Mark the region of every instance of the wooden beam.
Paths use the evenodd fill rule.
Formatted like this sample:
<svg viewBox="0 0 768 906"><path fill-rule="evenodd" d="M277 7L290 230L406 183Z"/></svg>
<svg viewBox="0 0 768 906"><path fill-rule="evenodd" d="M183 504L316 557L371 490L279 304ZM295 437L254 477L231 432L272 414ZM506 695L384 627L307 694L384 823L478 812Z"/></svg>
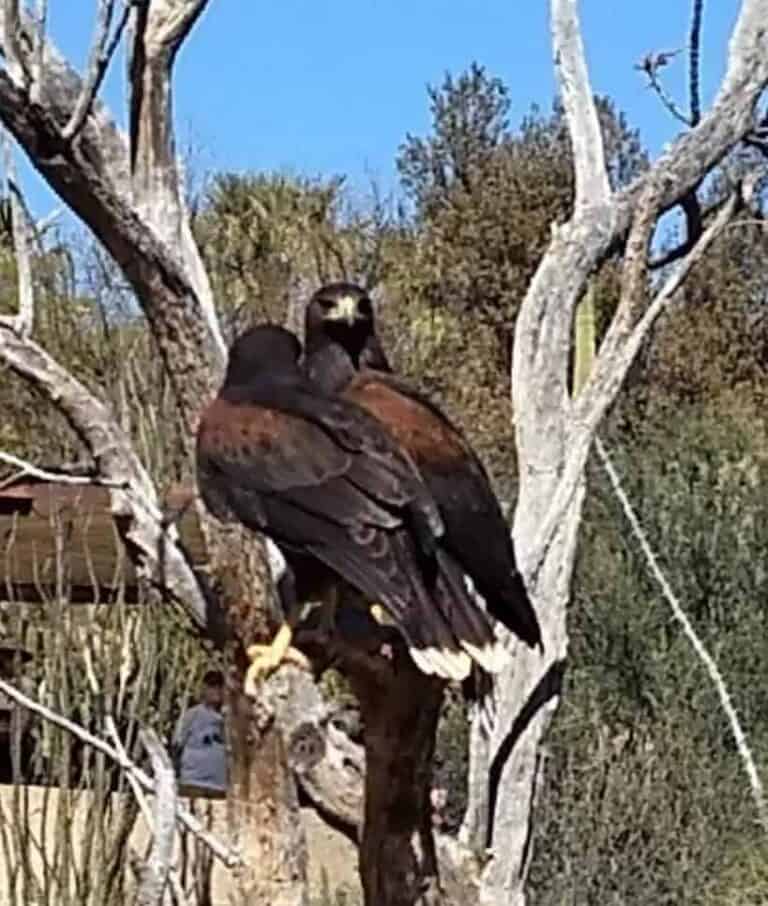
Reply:
<svg viewBox="0 0 768 906"><path fill-rule="evenodd" d="M0 599L21 602L38 602L55 589L58 575L64 576L68 599L73 603L111 603L119 597L132 604L139 600L135 569L118 535L109 506L108 489L92 486L75 486L27 480L14 483L0 490ZM180 512L178 526L182 541L195 566L201 566L204 560L202 539L194 506L185 507L195 493L192 487L176 486L165 497L165 508L170 520Z"/></svg>

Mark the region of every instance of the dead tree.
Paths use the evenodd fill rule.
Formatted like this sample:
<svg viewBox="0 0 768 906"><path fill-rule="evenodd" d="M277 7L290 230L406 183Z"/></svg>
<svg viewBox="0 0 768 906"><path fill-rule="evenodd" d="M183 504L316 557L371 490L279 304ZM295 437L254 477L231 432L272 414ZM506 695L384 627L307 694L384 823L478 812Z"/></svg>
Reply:
<svg viewBox="0 0 768 906"><path fill-rule="evenodd" d="M649 279L649 247L661 214L686 201L709 172L757 127L756 108L768 82L768 44L765 31L768 0L744 0L730 41L726 73L712 107L693 128L674 141L650 169L624 191L611 191L577 13L577 0L550 0L551 28L557 76L572 146L576 187L573 214L566 223L553 225L551 239L522 304L516 325L511 379L519 463L519 492L513 532L522 570L540 616L546 652L544 659L517 646L512 664L496 685L496 725L486 748L477 740L474 748L485 760L485 770L478 770L463 840L490 849L492 855L482 873L480 902L490 904L522 904L529 858L532 817L542 767L542 740L556 710L568 647L566 616L584 496L586 463L601 420L616 398L628 370L650 328L724 226L741 208L750 187L736 186L688 246L653 289ZM569 361L575 310L600 266L616 251L624 251L621 291L616 310L584 386L574 399L569 392Z"/></svg>
<svg viewBox="0 0 768 906"><path fill-rule="evenodd" d="M0 76L0 118L48 183L93 232L124 272L143 310L174 391L190 461L200 405L212 395L222 373L225 352L208 280L190 230L173 138L171 78L176 53L206 5L205 0L154 0L150 3L125 3L115 18L116 0L99 0L97 29L87 71L81 78L63 59L44 31L45 3L39 4L36 20L21 11L16 0L0 6L0 42L6 65ZM145 575L186 610L201 629L255 639L268 635L265 603L269 585L263 546L235 529L224 529L199 512L210 561L210 583L194 575L178 544L176 529L165 526L153 483L110 410L31 339L32 310L25 291L19 316L0 325L0 351L6 363L60 408L94 459L101 481L109 484L116 524ZM240 716L234 741L236 769L232 802L234 843L249 856L240 874L243 902L304 903L306 895L306 848L298 817L297 794L276 721L251 719L251 706L235 693L234 707ZM123 135L95 95L125 25L129 36L130 134ZM15 233L23 237L27 227L19 220ZM246 600L262 606L241 608ZM262 758L250 757L255 746ZM227 615L226 625L214 616Z"/></svg>
<svg viewBox="0 0 768 906"><path fill-rule="evenodd" d="M236 764L231 801L234 833L246 863L241 876L242 902L284 905L306 903L306 849L299 821L295 777L319 810L361 838L363 886L370 906L469 902L478 884L481 903L522 903L543 736L556 708L567 650L566 613L582 506L586 462L600 421L615 397L644 336L699 258L744 200L737 186L653 293L648 286L648 248L660 215L688 197L709 171L755 128L755 108L768 80L768 61L762 24L768 15L768 0L744 0L732 38L726 75L712 109L627 191L611 193L574 0L551 0L552 30L558 76L574 153L576 196L572 219L557 226L522 306L516 329L512 379L520 468L520 491L514 530L520 563L542 619L546 656L516 648L512 665L496 685L497 716L491 740L475 737L472 800L462 839L491 855L481 868L466 851L442 839L436 848L429 820L429 768L441 690L396 656L396 669L354 649L340 652L367 717L365 807L362 802L363 754L328 723L328 713L308 675L287 667L270 681L256 707L234 695ZM173 387L190 457L199 409L219 382L225 353L210 287L189 227L173 140L172 70L177 51L206 6L206 0L153 0L123 4L115 17L116 0L100 0L96 35L87 73L76 74L45 35L45 2L38 3L35 19L20 11L18 0L0 3L0 42L6 65L0 73L0 119L51 187L89 227L120 266L138 298ZM20 266L20 314L0 322L0 355L15 372L32 383L64 413L98 465L99 480L110 488L116 523L137 562L148 576L207 633L224 623L224 635L259 641L268 634L269 570L263 546L235 529L221 527L199 512L211 564L206 578L194 574L159 511L155 486L109 409L30 338L34 312L28 270ZM612 253L625 250L621 299L586 386L574 400L568 393L568 360L574 312L591 276ZM123 31L129 43L130 131L125 137L97 98L98 88ZM25 213L15 207L19 265L24 262Z"/></svg>

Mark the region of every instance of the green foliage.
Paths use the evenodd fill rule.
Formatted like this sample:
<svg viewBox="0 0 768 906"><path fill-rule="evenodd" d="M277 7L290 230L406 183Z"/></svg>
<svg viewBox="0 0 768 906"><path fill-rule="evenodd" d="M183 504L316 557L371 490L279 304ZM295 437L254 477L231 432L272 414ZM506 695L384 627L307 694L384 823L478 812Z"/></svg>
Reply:
<svg viewBox="0 0 768 906"><path fill-rule="evenodd" d="M532 869L533 904L599 903L751 903L759 890L765 864L740 763L711 685L656 589L604 478L592 474L570 617L571 653L563 704L547 745L547 774L538 817ZM758 489L765 484L764 238L759 228L740 225L728 231L693 274L681 300L661 322L632 372L629 389L613 414L610 440L630 494L687 612L722 667L761 764L768 752L761 678L765 674L767 514ZM480 69L430 92L434 128L427 138L407 140L398 163L414 207L413 241L389 285L400 304L385 309L386 337L401 367L433 392L464 426L490 466L504 495L514 494L514 459L508 379L509 333L520 300L548 239L550 222L567 216L572 193L568 147L559 109L546 118L534 111L515 134L507 129L508 93ZM606 100L599 105L613 186L625 184L647 164L636 134ZM448 702L438 742L438 781L450 789L449 806L458 815L463 807L465 756L460 709ZM610 261L595 283L598 342L603 335L618 294L616 265Z"/></svg>
<svg viewBox="0 0 768 906"><path fill-rule="evenodd" d="M571 615L571 660L561 712L548 746L547 796L543 797L531 878L537 904L636 902L711 904L719 901L712 892L736 881L733 861L755 851L755 816L733 740L711 684L648 573L647 566L602 475L592 475ZM762 675L766 668L768 574L756 553L768 548L768 505L757 491L768 479L764 430L755 436L752 420L688 408L675 421L646 424L630 446L616 434L612 440L626 489L686 613L723 670L759 761L768 754ZM741 896L734 885L729 895Z"/></svg>
<svg viewBox="0 0 768 906"><path fill-rule="evenodd" d="M280 174L256 175L222 174L215 178L194 224L228 337L248 324L267 320L283 322L297 286L314 285L339 279L352 279L371 286L383 276L384 245L397 240L385 202L374 191L364 205L351 205L341 177L313 180Z"/></svg>
<svg viewBox="0 0 768 906"><path fill-rule="evenodd" d="M447 76L440 89L429 88L432 130L428 138L408 136L397 161L404 188L414 205L421 279L420 294L432 307L449 308L495 328L501 354L508 357L510 334L517 309L549 238L551 222L566 220L572 203L573 185L570 148L562 110L557 105L548 117L534 108L514 133L508 129L509 92L499 80L489 76L482 67L475 65L457 79ZM626 183L648 164L637 135L608 99L599 98L598 105L612 183L618 186Z"/></svg>

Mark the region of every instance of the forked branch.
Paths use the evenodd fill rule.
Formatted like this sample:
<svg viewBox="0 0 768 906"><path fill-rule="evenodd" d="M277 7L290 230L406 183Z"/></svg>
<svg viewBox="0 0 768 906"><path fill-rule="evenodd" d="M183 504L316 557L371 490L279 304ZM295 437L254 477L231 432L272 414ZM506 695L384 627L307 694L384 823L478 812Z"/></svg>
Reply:
<svg viewBox="0 0 768 906"><path fill-rule="evenodd" d="M764 51L764 22L768 20L768 0L744 0L730 43L726 74L712 109L702 116L699 125L677 139L657 163L626 190L613 196L606 206L586 211L576 208L572 220L556 231L532 281L517 320L512 381L518 443L527 469L551 468L549 445L567 436L583 438L587 445L570 446L570 465L561 473L560 489L531 528L538 564L575 490L589 446L588 436L615 397L629 362L617 349L625 350L633 323L630 314L646 284L648 237L660 216L694 189L702 179L754 126L756 106L768 82L768 55ZM610 250L617 247L629 231L633 227L621 305L595 365L590 387L581 395L572 418L563 411L570 346L571 315L592 274ZM690 251L681 260L675 274L685 275L734 210L735 201L725 205ZM566 0L552 0L553 17L566 4ZM666 296L662 294L650 309L657 314ZM590 89L585 86L571 95L586 97ZM521 476L521 495L526 494L526 471ZM569 71L586 73L586 68L573 65ZM651 319L641 321L643 331L650 328Z"/></svg>
<svg viewBox="0 0 768 906"><path fill-rule="evenodd" d="M99 0L96 25L86 75L83 81L78 99L68 122L61 132L65 141L72 141L81 130L89 114L115 52L124 32L134 0L126 0L122 13L114 32L110 39L110 29L114 10L115 0Z"/></svg>
<svg viewBox="0 0 768 906"><path fill-rule="evenodd" d="M638 311L645 293L645 285L640 281L645 268L628 259L626 266L631 273L613 320L604 339L586 385L573 404L569 427L568 456L556 492L553 496L534 543L535 548L543 558L578 487L579 477L583 472L596 431L605 413L616 397L627 373L652 325L673 299L693 268L703 257L737 211L741 200L740 193L733 193L723 205L692 250L678 263L640 315ZM651 212L658 197L650 187L638 216L634 248L637 255L647 255L643 237L651 220Z"/></svg>

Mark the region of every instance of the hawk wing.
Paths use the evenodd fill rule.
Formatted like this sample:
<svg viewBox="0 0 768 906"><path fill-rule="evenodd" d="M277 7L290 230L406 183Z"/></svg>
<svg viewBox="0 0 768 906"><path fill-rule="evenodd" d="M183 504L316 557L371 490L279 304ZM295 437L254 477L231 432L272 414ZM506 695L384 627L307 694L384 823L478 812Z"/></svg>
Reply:
<svg viewBox="0 0 768 906"><path fill-rule="evenodd" d="M517 568L509 530L485 469L464 436L433 403L396 376L380 372L366 371L356 374L342 395L361 406L385 424L414 461L438 505L445 527L442 543L469 576L492 614L531 646L542 643L539 624Z"/></svg>
<svg viewBox="0 0 768 906"><path fill-rule="evenodd" d="M413 466L373 417L353 406L294 387L276 385L256 394L250 389L224 390L204 413L198 434L197 453L198 479L204 502L218 518L238 520L253 530L265 532L283 547L316 558L358 589L371 601L381 601L406 637L414 657L426 671L463 679L470 666L456 639L426 590L421 565L428 555L426 535L434 552L436 535L442 527L435 505Z"/></svg>

